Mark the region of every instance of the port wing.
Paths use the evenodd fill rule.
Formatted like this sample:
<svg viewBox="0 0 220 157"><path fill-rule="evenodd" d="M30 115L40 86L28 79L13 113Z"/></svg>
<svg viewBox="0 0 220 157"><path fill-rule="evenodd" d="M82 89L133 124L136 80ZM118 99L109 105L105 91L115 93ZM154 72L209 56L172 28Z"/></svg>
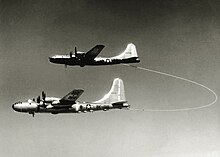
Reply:
<svg viewBox="0 0 220 157"><path fill-rule="evenodd" d="M94 59L97 55L98 57L98 55L102 50L105 46L103 45L97 45L94 47L85 54L85 57L88 59Z"/></svg>
<svg viewBox="0 0 220 157"><path fill-rule="evenodd" d="M81 95L84 91L83 89L75 89L73 90L61 99L60 98L60 103L63 104L70 104L71 102L71 104L75 103L75 102Z"/></svg>

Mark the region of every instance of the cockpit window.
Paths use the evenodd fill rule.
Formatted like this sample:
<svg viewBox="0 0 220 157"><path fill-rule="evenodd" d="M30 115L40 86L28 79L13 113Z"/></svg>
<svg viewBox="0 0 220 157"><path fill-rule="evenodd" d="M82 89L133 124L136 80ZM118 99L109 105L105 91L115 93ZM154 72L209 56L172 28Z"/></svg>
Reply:
<svg viewBox="0 0 220 157"><path fill-rule="evenodd" d="M23 102L18 101L20 102L16 102L15 104L21 104Z"/></svg>

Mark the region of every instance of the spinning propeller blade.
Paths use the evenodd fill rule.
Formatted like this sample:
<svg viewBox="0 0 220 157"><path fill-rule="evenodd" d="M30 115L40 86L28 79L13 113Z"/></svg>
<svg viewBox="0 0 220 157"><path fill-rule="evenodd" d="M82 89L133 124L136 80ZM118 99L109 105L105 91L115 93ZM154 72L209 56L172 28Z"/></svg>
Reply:
<svg viewBox="0 0 220 157"><path fill-rule="evenodd" d="M38 96L37 99L37 103L40 103L40 96Z"/></svg>
<svg viewBox="0 0 220 157"><path fill-rule="evenodd" d="M42 97L43 101L45 101L46 95L44 91L42 91Z"/></svg>
<svg viewBox="0 0 220 157"><path fill-rule="evenodd" d="M72 51L70 51L70 58L72 58Z"/></svg>
<svg viewBox="0 0 220 157"><path fill-rule="evenodd" d="M75 55L77 53L77 49L75 45Z"/></svg>

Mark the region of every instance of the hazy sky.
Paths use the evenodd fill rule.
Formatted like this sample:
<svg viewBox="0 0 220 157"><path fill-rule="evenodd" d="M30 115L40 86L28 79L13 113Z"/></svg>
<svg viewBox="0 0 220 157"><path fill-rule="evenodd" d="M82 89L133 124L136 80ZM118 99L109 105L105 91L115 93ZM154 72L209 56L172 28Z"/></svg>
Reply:
<svg viewBox="0 0 220 157"><path fill-rule="evenodd" d="M169 109L201 106L211 102L214 98L210 93L203 89L189 83L163 76L122 66L88 67L70 67L66 69L61 65L49 64L48 56L55 54L65 54L73 50L76 44L79 51L87 51L97 44L102 44L106 46L99 56L111 56L116 55L123 51L128 43L132 42L136 45L141 62L139 66L153 69L181 76L202 83L220 94L220 17L220 2L205 0L198 1L194 0L183 1L177 0L138 1L82 0L78 1L70 0L16 0L0 0L0 127L0 156L15 157L36 157L41 156L56 157L63 156L67 157L78 156L84 157L95 156L162 157L220 157L220 111L219 102L209 108L185 112L147 112L119 111L99 112L84 114L61 114L57 115L45 114L37 114L33 119L29 114L15 113L10 106L15 102L38 96L43 89L50 96L62 97L74 88L83 88L86 92L78 99L82 101L94 101L102 97L110 88L113 79L118 76L124 80L127 99L133 108L158 109Z"/></svg>

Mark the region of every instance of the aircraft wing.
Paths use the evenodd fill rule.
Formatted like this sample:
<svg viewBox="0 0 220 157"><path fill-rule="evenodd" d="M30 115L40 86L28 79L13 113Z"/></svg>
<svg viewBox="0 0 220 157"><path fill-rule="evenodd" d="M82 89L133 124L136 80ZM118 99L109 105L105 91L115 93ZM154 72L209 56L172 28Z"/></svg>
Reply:
<svg viewBox="0 0 220 157"><path fill-rule="evenodd" d="M97 55L98 57L98 55L102 50L105 46L103 45L97 45L94 47L85 54L85 57L89 59L94 59Z"/></svg>
<svg viewBox="0 0 220 157"><path fill-rule="evenodd" d="M75 103L75 102L80 96L84 91L85 90L79 89L75 89L73 90L61 99L60 98L60 103L63 104Z"/></svg>

